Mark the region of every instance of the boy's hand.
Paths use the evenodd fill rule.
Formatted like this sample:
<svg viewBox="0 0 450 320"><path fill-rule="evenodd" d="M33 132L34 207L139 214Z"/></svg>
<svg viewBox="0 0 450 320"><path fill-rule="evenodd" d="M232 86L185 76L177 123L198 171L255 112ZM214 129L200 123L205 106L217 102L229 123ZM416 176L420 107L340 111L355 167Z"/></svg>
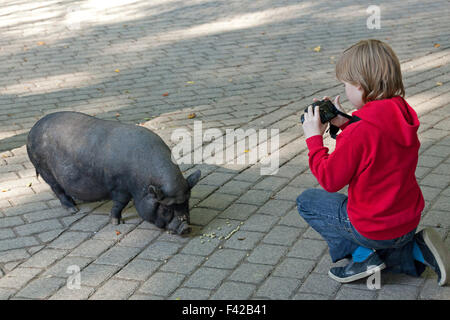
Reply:
<svg viewBox="0 0 450 320"><path fill-rule="evenodd" d="M327 123L323 124L320 119L319 108L319 106L316 106L314 112L312 106L308 106L308 112L304 114L303 130L305 135L306 139L312 136L319 135L323 136L324 133L328 125Z"/></svg>
<svg viewBox="0 0 450 320"><path fill-rule="evenodd" d="M350 120L340 115L338 115L329 122L335 126L340 127L348 121ZM340 99L340 95L339 95L335 97L334 104L336 108L340 111L344 113L346 113L342 106L341 105L339 99ZM324 95L323 100L330 100L328 96L325 96ZM317 98L313 98L314 103L315 102L319 100Z"/></svg>

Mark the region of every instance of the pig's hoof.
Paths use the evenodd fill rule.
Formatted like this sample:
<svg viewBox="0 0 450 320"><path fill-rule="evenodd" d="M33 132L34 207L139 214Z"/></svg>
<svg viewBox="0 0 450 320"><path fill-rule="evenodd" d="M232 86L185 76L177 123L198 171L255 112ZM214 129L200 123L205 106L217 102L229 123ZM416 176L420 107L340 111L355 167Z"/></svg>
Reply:
<svg viewBox="0 0 450 320"><path fill-rule="evenodd" d="M119 225L120 223L120 219L118 218L111 218L111 223L114 225Z"/></svg>
<svg viewBox="0 0 450 320"><path fill-rule="evenodd" d="M74 207L68 207L67 209L71 214L75 214L80 211L79 210L77 207L73 206Z"/></svg>

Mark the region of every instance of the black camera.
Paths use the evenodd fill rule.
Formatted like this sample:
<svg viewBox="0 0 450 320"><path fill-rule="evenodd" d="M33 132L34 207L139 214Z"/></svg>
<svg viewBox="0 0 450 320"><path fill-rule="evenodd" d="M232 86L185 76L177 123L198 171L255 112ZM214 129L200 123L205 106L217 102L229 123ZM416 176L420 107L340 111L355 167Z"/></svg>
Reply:
<svg viewBox="0 0 450 320"><path fill-rule="evenodd" d="M311 104L313 108L313 112L314 111L316 106L319 106L319 110L320 118L322 123L325 123L331 120L341 113L334 105L330 100L321 100L315 102ZM301 122L303 125L304 119L304 115L301 115ZM308 112L308 106L305 110L305 112Z"/></svg>

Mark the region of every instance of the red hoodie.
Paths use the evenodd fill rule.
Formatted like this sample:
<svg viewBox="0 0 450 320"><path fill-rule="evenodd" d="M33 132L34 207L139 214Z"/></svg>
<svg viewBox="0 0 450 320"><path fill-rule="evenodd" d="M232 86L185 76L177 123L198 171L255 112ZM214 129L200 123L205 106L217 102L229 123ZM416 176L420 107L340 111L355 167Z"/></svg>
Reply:
<svg viewBox="0 0 450 320"><path fill-rule="evenodd" d="M306 140L309 151L309 165L312 172L322 187L329 192L337 192L348 184L348 201L347 208L349 219L358 232L369 239L378 240L385 240L397 238L413 230L418 225L424 205L424 200L415 176L415 172L418 160L418 152L420 145L417 134L419 121L416 113L401 96L396 96L392 98L368 102L360 109L351 114L362 119L349 125L345 124L341 127L343 131L337 136L335 150L328 155L328 148L323 146L323 139L321 135L312 136Z"/></svg>

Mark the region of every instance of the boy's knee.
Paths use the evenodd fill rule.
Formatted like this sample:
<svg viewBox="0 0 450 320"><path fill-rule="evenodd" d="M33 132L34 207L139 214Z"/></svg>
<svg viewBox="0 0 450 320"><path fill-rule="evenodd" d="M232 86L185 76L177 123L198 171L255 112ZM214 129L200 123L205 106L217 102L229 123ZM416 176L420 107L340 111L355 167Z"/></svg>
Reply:
<svg viewBox="0 0 450 320"><path fill-rule="evenodd" d="M308 189L304 191L297 197L296 201L297 207L299 213L302 217L308 213L309 209L309 204L313 194L316 191L313 189Z"/></svg>

